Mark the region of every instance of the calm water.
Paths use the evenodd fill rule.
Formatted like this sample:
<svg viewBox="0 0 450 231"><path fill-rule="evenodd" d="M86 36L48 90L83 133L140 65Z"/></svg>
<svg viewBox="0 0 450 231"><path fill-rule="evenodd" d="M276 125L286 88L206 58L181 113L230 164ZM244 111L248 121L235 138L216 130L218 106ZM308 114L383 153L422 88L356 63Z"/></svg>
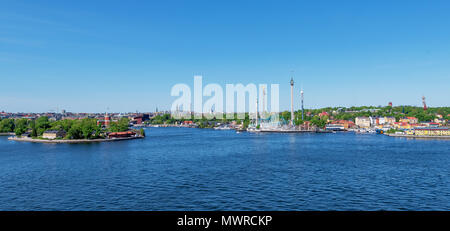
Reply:
<svg viewBox="0 0 450 231"><path fill-rule="evenodd" d="M382 135L361 135L349 133L333 134L237 134L233 131L223 131L176 128L152 128L146 130L147 138L139 140L94 144L39 144L8 141L6 137L0 137L0 210L450 210L450 140L413 140L387 137Z"/></svg>

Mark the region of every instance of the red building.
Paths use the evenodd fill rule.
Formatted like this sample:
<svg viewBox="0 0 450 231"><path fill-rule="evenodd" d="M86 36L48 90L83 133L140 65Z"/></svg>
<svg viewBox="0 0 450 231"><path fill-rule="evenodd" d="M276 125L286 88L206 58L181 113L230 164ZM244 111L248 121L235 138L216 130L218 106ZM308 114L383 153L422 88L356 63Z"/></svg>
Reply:
<svg viewBox="0 0 450 231"><path fill-rule="evenodd" d="M104 124L105 126L109 126L110 124L110 116L107 115L107 114L105 115Z"/></svg>
<svg viewBox="0 0 450 231"><path fill-rule="evenodd" d="M324 116L328 116L330 115L326 112L324 111L320 113L319 114L320 117Z"/></svg>
<svg viewBox="0 0 450 231"><path fill-rule="evenodd" d="M337 121L333 121L332 124L342 125L345 129L351 128L355 127L355 123L353 121L343 120L335 120Z"/></svg>
<svg viewBox="0 0 450 231"><path fill-rule="evenodd" d="M136 135L136 133L131 131L126 131L128 132L113 132L108 134L108 138L122 138L131 137Z"/></svg>
<svg viewBox="0 0 450 231"><path fill-rule="evenodd" d="M303 125L301 125L301 129L304 130L309 130L311 127L311 122L309 121L304 121Z"/></svg>
<svg viewBox="0 0 450 231"><path fill-rule="evenodd" d="M107 126L105 127L109 126L111 121L111 117L106 113L104 119L105 120L99 120L97 121L97 125L101 125L100 124L103 126Z"/></svg>
<svg viewBox="0 0 450 231"><path fill-rule="evenodd" d="M141 116L136 116L138 117L134 117L133 119L136 124L142 124L143 120L143 117Z"/></svg>

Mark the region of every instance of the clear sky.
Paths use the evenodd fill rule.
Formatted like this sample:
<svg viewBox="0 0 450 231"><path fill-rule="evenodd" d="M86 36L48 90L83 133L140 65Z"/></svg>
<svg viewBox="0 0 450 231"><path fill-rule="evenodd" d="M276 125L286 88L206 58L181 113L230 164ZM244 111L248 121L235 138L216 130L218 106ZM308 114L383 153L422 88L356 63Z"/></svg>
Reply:
<svg viewBox="0 0 450 231"><path fill-rule="evenodd" d="M390 100L395 105L420 105L422 95L426 95L429 106L450 106L450 1L349 1L207 1L83 1L0 0L0 111L43 112L59 109L77 112L104 112L108 106L110 111L150 111L168 109L175 98L170 96L171 87L179 82L193 86L193 75L203 75L203 83L218 83L225 87L226 83L256 83L280 83L280 109L288 109L290 103L289 81L293 70L297 99L301 84L305 91L305 108L315 108L327 106L387 105ZM299 108L298 99L294 107Z"/></svg>

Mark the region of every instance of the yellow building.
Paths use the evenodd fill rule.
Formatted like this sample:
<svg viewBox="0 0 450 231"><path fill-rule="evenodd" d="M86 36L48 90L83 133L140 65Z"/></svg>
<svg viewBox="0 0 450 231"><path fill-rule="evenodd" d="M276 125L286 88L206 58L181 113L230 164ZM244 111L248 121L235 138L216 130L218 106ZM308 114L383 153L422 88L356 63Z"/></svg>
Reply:
<svg viewBox="0 0 450 231"><path fill-rule="evenodd" d="M65 136L65 132L61 130L57 131L58 130L48 130L50 131L45 131L42 136L43 138L48 139L52 139L61 138Z"/></svg>
<svg viewBox="0 0 450 231"><path fill-rule="evenodd" d="M418 128L414 129L414 135L423 136L450 136L450 128L438 127L436 128Z"/></svg>
<svg viewBox="0 0 450 231"><path fill-rule="evenodd" d="M405 117L407 118L402 118L398 121L401 122L415 124L419 123L418 122L418 119L415 117Z"/></svg>
<svg viewBox="0 0 450 231"><path fill-rule="evenodd" d="M412 128L411 124L410 124L406 122L395 122L394 125L395 128L398 129L410 129Z"/></svg>
<svg viewBox="0 0 450 231"><path fill-rule="evenodd" d="M394 124L396 121L395 117L385 117L385 123L388 124Z"/></svg>

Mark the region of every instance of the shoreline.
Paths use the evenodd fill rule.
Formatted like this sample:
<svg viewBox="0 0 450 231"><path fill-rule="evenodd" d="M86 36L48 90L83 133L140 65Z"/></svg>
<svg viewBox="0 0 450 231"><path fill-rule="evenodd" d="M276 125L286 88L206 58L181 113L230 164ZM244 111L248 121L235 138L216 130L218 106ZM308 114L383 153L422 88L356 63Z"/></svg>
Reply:
<svg viewBox="0 0 450 231"><path fill-rule="evenodd" d="M0 136L13 136L16 134L13 132L8 132L4 133L0 133Z"/></svg>
<svg viewBox="0 0 450 231"><path fill-rule="evenodd" d="M46 140L42 139L24 138L14 137L16 136L12 137L8 137L8 140L16 141L21 142L43 143L93 143L106 142L121 141L126 140L139 139L144 138L144 136L126 137L122 138L104 139L87 139L61 140Z"/></svg>
<svg viewBox="0 0 450 231"><path fill-rule="evenodd" d="M399 134L386 134L387 136L394 137L412 138L425 139L450 139L450 136L419 136L415 135Z"/></svg>
<svg viewBox="0 0 450 231"><path fill-rule="evenodd" d="M302 130L259 130L254 132L267 133L332 133L334 132L328 131L318 131Z"/></svg>

